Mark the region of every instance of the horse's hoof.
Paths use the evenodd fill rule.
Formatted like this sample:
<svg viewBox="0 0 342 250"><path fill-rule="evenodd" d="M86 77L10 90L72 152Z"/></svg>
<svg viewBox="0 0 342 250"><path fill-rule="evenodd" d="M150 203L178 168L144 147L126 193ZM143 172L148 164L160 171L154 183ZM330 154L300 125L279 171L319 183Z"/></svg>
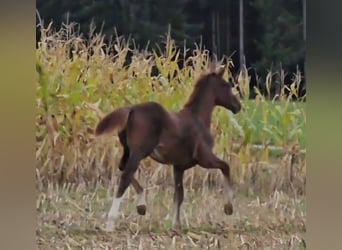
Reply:
<svg viewBox="0 0 342 250"><path fill-rule="evenodd" d="M230 215L233 213L233 205L230 203L224 205L224 210L225 214Z"/></svg>
<svg viewBox="0 0 342 250"><path fill-rule="evenodd" d="M138 205L137 207L137 211L139 215L145 215L146 213L146 206L144 205Z"/></svg>

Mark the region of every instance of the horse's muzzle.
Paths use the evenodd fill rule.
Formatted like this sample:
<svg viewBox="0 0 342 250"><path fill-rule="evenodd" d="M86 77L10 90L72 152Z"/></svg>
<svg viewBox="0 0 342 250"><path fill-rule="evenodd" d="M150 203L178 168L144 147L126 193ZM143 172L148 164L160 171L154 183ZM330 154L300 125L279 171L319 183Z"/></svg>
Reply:
<svg viewBox="0 0 342 250"><path fill-rule="evenodd" d="M240 103L235 105L234 105L231 110L233 113L234 114L236 114L241 110L242 106Z"/></svg>

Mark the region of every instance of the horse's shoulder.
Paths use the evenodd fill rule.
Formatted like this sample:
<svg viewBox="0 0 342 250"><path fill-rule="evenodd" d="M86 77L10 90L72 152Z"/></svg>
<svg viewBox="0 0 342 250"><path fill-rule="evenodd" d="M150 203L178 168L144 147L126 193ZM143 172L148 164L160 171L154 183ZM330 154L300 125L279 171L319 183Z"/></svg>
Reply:
<svg viewBox="0 0 342 250"><path fill-rule="evenodd" d="M197 137L202 139L209 147L213 146L214 140L210 130L202 120L198 119L194 123L196 127L197 136L196 134Z"/></svg>

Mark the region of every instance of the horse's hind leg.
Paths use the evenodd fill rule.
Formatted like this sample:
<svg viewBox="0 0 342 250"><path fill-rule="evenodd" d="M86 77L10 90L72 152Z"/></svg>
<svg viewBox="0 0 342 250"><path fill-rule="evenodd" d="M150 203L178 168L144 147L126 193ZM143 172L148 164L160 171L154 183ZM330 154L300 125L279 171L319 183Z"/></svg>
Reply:
<svg viewBox="0 0 342 250"><path fill-rule="evenodd" d="M138 196L137 201L137 210L138 214L143 215L145 215L146 211L146 206L145 193L143 188L139 183L133 176L131 182L131 183L136 192ZM119 168L122 172L126 166L130 151L128 146L127 143L126 134L126 130L125 130L119 133L119 139L123 147L123 154L120 161L119 166Z"/></svg>
<svg viewBox="0 0 342 250"><path fill-rule="evenodd" d="M118 216L119 208L122 198L128 186L132 183L133 187L138 188L138 193L140 189L137 183L136 179L134 182L134 175L139 166L140 161L151 154L153 150L158 144L161 128L148 118L144 112L141 113L137 111L135 112L132 110L128 119L127 123L126 132L126 136L125 136L128 148L129 148L129 156L126 163L122 168L122 174L119 182L119 186L108 215L107 229L112 230L115 223L113 223Z"/></svg>
<svg viewBox="0 0 342 250"><path fill-rule="evenodd" d="M107 230L112 230L114 225L114 221L118 218L119 214L119 208L124 194L127 188L130 184L132 181L134 174L138 167L140 162L143 157L139 153L135 153L131 151L128 159L127 160L126 164L121 176L118 189L112 203L109 213L108 212Z"/></svg>
<svg viewBox="0 0 342 250"><path fill-rule="evenodd" d="M137 207L136 205L137 213L140 215L145 215L146 213L146 204L145 195L145 191L143 188L135 178L133 176L131 183L136 191L138 196L137 201Z"/></svg>
<svg viewBox="0 0 342 250"><path fill-rule="evenodd" d="M120 160L119 166L119 170L122 171L123 171L126 165L129 155L129 148L127 144L126 137L126 130L124 130L118 134L120 143L122 144L123 148L123 154Z"/></svg>

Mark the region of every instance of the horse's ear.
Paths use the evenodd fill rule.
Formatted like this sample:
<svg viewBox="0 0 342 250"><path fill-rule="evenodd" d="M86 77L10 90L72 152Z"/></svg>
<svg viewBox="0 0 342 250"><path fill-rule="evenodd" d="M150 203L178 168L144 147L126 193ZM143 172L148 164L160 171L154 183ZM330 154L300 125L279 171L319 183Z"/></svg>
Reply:
<svg viewBox="0 0 342 250"><path fill-rule="evenodd" d="M220 67L216 73L218 76L223 77L223 75L225 71L225 67Z"/></svg>
<svg viewBox="0 0 342 250"><path fill-rule="evenodd" d="M216 64L214 60L211 60L209 63L209 72L215 72Z"/></svg>

